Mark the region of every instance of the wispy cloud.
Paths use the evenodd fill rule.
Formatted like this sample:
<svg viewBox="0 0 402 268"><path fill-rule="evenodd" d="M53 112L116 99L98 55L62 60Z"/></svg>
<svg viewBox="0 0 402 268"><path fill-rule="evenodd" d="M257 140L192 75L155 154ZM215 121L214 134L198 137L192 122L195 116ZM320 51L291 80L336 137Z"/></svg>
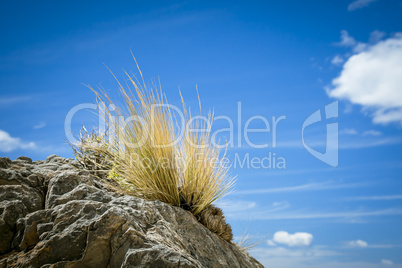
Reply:
<svg viewBox="0 0 402 268"><path fill-rule="evenodd" d="M364 248L368 247L368 243L365 241L359 239L359 240L348 241L345 243L347 247L362 248Z"/></svg>
<svg viewBox="0 0 402 268"><path fill-rule="evenodd" d="M363 131L362 136L380 136L383 134L379 131L373 130L369 130L364 132Z"/></svg>
<svg viewBox="0 0 402 268"><path fill-rule="evenodd" d="M345 141L340 140L338 146L339 149L357 149L384 146L402 143L402 138L398 137L379 138L373 139L375 137L369 138L370 135L364 135L368 138L364 139L361 138ZM277 148L303 148L302 140L295 140L293 141L288 141L278 142ZM311 147L325 147L326 143L323 141L318 141L316 142L310 142L307 144ZM316 140L321 140L317 138Z"/></svg>
<svg viewBox="0 0 402 268"><path fill-rule="evenodd" d="M257 194L276 193L289 192L310 191L326 190L339 189L343 189L369 186L372 185L366 182L364 183L335 183L332 181L327 181L320 183L312 183L293 186L276 188L253 189L249 190L237 191L232 194Z"/></svg>
<svg viewBox="0 0 402 268"><path fill-rule="evenodd" d="M368 247L369 248L385 249L386 248L398 248L402 247L402 245L385 244L372 244L374 245L369 244Z"/></svg>
<svg viewBox="0 0 402 268"><path fill-rule="evenodd" d="M351 129L345 128L347 129L344 129L340 131L339 130L339 134L348 135L357 135L358 133L355 129Z"/></svg>
<svg viewBox="0 0 402 268"><path fill-rule="evenodd" d="M377 0L357 0L355 1L354 1L348 5L348 11L354 11L354 10L366 7L371 3Z"/></svg>
<svg viewBox="0 0 402 268"><path fill-rule="evenodd" d="M217 205L222 208L225 212L230 213L232 212L247 211L255 207L256 206L256 202L239 201L235 201L231 200L232 201L221 201L217 202Z"/></svg>
<svg viewBox="0 0 402 268"><path fill-rule="evenodd" d="M363 42L358 41L357 42L355 38L349 35L348 31L344 30L341 30L340 41L334 44L336 45L344 47L348 47L351 48L354 53L359 53L363 51L368 48L368 44ZM346 54L344 56L346 59L351 56L347 54ZM343 57L343 62L345 62L345 60ZM340 65L342 64L337 64Z"/></svg>
<svg viewBox="0 0 402 268"><path fill-rule="evenodd" d="M366 196L348 197L341 200L350 201L371 201L388 200L393 200L402 199L402 195L384 195L380 196Z"/></svg>
<svg viewBox="0 0 402 268"><path fill-rule="evenodd" d="M319 246L313 246L315 247L299 248L273 247L265 248L261 247L255 248L250 251L250 254L260 261L265 267L287 268L292 267L304 268L308 268L315 267L313 268L342 267L346 267L341 265L335 266L329 266L323 265L327 258L340 256L342 253L333 250L329 250Z"/></svg>
<svg viewBox="0 0 402 268"><path fill-rule="evenodd" d="M332 64L337 65L341 65L344 61L345 60L341 57L343 56L337 55L331 60L331 62Z"/></svg>
<svg viewBox="0 0 402 268"><path fill-rule="evenodd" d="M370 244L367 242L363 240L357 239L359 240L355 240L343 242L345 248L376 248L378 249L383 248L381 249L388 248L397 248L402 247L402 245L394 244Z"/></svg>
<svg viewBox="0 0 402 268"><path fill-rule="evenodd" d="M262 210L256 203L246 216L243 211L225 211L225 214L232 219L247 219L251 218L254 220L297 220L320 219L345 219L352 220L349 222L356 222L353 220L365 217L390 216L395 215L402 215L402 208L389 208L374 210L360 210L338 211L313 211L306 209L289 210L290 206L288 202L280 202L280 205L274 205L266 206L266 204Z"/></svg>
<svg viewBox="0 0 402 268"><path fill-rule="evenodd" d="M33 142L22 142L20 138L13 137L8 133L6 131L0 130L0 152L10 152L19 149L35 149L37 145Z"/></svg>
<svg viewBox="0 0 402 268"><path fill-rule="evenodd" d="M377 43L383 39L386 35L386 33L378 30L374 30L374 31L370 33L369 43Z"/></svg>
<svg viewBox="0 0 402 268"><path fill-rule="evenodd" d="M360 134L356 129L349 128L345 128L345 129L339 131L339 134L344 135L356 135ZM375 130L365 130L367 131L363 131L361 134L361 136L381 136L382 134L382 132Z"/></svg>
<svg viewBox="0 0 402 268"><path fill-rule="evenodd" d="M46 126L47 125L46 122L42 122L44 121L37 123L39 124L34 125L34 127L32 128L36 129L40 129Z"/></svg>
<svg viewBox="0 0 402 268"><path fill-rule="evenodd" d="M382 264L387 265L394 265L393 261L385 259L382 259L381 262Z"/></svg>
<svg viewBox="0 0 402 268"><path fill-rule="evenodd" d="M380 245L382 244L378 245L374 244L372 245L368 245L368 248L384 249L393 248L398 248L402 247L402 245L391 245L393 244L386 245L388 244Z"/></svg>
<svg viewBox="0 0 402 268"><path fill-rule="evenodd" d="M324 247L320 246L314 246L316 247L308 248L286 248L282 247L268 248L260 248L254 249L251 251L255 253L258 252L264 252L264 255L268 257L292 257L296 258L301 257L319 257L338 256L343 254L332 250L324 249ZM295 266L293 267L297 267L299 266Z"/></svg>
<svg viewBox="0 0 402 268"><path fill-rule="evenodd" d="M398 208L390 208L388 209L377 210L365 211L351 211L329 212L312 212L304 210L293 211L281 213L273 214L266 213L262 211L257 213L253 214L255 220L273 220L306 219L318 219L341 218L351 218L364 217L377 216L398 215L402 215L402 209Z"/></svg>
<svg viewBox="0 0 402 268"><path fill-rule="evenodd" d="M9 97L11 96L0 96L0 105L4 106L9 105L15 104L23 102L26 102L32 99L32 96L15 96Z"/></svg>
<svg viewBox="0 0 402 268"><path fill-rule="evenodd" d="M341 30L341 34L340 39L341 39L339 43L337 43L337 45L347 47L352 47L356 45L357 41L353 37L349 35L348 31L344 30Z"/></svg>
<svg viewBox="0 0 402 268"><path fill-rule="evenodd" d="M260 209L255 202L244 201L232 202L234 201L228 202L224 202L220 201L222 202L217 202L217 205L222 208L225 214L226 215L233 218L242 218L246 219L251 213L251 212L255 213L256 210ZM285 201L280 202L275 202L270 205L265 205L264 213L276 213L284 210L290 207L289 203ZM247 211L247 214L243 213Z"/></svg>
<svg viewBox="0 0 402 268"><path fill-rule="evenodd" d="M339 258L346 253L327 248L324 246L312 246L314 247L302 248L269 247L268 248L260 247L250 250L250 254L262 263L265 267L286 268L292 267L303 268L337 268L341 267L356 268L375 268L382 267L385 265L393 265L392 267L402 268L402 265L396 264L389 260L385 259L379 259L376 261L371 262L359 261L340 261Z"/></svg>
<svg viewBox="0 0 402 268"><path fill-rule="evenodd" d="M345 142L339 143L339 149L357 149L375 147L393 145L402 143L402 139L399 137L390 137L388 138L376 139L364 140L349 142Z"/></svg>

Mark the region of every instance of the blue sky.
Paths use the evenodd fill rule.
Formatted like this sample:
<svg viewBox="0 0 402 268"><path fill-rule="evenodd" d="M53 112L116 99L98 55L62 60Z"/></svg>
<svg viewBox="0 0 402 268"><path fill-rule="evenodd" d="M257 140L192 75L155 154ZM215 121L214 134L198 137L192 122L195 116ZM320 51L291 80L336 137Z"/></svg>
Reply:
<svg viewBox="0 0 402 268"><path fill-rule="evenodd" d="M230 174L237 175L236 191L220 203L238 238L246 231L262 243L250 252L267 267L402 267L402 154L402 23L400 19L402 2L395 0L333 1L183 1L179 2L137 1L60 2L48 1L18 3L13 1L3 4L0 15L2 41L0 47L0 155L14 158L23 155L42 160L52 153L72 158L72 151L66 143L64 123L67 114L76 104L95 103L95 96L85 85L101 85L110 92L117 90L117 84L104 65L109 67L120 79L124 80L123 69L138 75L130 50L135 54L147 82L159 79L170 103L180 103L179 88L189 106L197 107L196 84L205 110L213 108L216 116L225 115L233 120L235 128L244 129L247 120L256 115L267 119L272 131L249 134L253 144L270 144L266 149L251 148L242 137L241 147L229 148L228 154L232 162L245 157L275 161L285 161L285 167L233 167ZM304 143L321 153L325 152L326 124L338 124L339 143L337 165L332 166L316 158L305 149L302 142L302 125L317 110L321 111L322 120L304 128ZM96 120L90 112L80 111L73 119L73 131L77 131L82 123L88 126L96 125ZM324 107L336 101L338 117L325 119ZM273 147L272 116L285 118L277 124L276 137L277 146ZM266 127L261 119L251 120L248 127L259 129ZM214 130L228 127L227 122L216 120ZM238 108L240 102L242 123L238 125ZM222 138L230 139L229 133L221 133ZM332 141L327 148L332 149L337 144ZM238 137L236 131L233 137L237 144Z"/></svg>

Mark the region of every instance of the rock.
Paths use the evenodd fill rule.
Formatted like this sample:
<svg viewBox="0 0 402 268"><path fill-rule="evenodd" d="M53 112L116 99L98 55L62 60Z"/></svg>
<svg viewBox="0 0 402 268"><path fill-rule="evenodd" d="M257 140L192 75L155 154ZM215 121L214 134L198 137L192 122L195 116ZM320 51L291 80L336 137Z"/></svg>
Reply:
<svg viewBox="0 0 402 268"><path fill-rule="evenodd" d="M32 163L32 159L28 157L24 156L21 156L17 158L17 160L22 161L28 163Z"/></svg>
<svg viewBox="0 0 402 268"><path fill-rule="evenodd" d="M0 168L9 168L7 167L11 164L11 160L7 157L1 157L0 160Z"/></svg>
<svg viewBox="0 0 402 268"><path fill-rule="evenodd" d="M22 184L24 180L22 174L21 174L17 171L13 170L5 169L0 168L0 185L18 185Z"/></svg>
<svg viewBox="0 0 402 268"><path fill-rule="evenodd" d="M0 253L0 267L166 267L263 267L257 261L235 243L226 241L205 227L188 211L157 201L149 201L135 197L117 193L107 180L101 180L94 177L88 172L74 167L74 160L51 155L44 161L30 161L24 157L11 162L0 158ZM221 210L211 210L209 218L220 214Z"/></svg>
<svg viewBox="0 0 402 268"><path fill-rule="evenodd" d="M4 253L9 251L11 247L11 242L14 236L12 229L9 224L7 224L3 218L0 218L0 253Z"/></svg>

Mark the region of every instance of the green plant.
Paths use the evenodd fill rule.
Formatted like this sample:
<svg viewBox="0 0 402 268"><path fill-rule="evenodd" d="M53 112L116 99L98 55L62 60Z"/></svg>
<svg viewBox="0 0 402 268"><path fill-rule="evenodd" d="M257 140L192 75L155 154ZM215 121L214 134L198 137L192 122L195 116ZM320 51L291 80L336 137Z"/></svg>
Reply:
<svg viewBox="0 0 402 268"><path fill-rule="evenodd" d="M182 138L175 131L180 122L173 116L171 107L162 91L154 86L150 90L146 87L142 74L137 65L142 81L142 85L132 76L125 72L128 82L125 89L112 73L118 83L120 93L124 100L123 104L119 105L103 89L95 90L89 86L95 93L102 111L105 111L104 119L109 128L108 140L105 146L92 142L83 142L85 150L97 156L104 156L111 171L108 177L115 180L127 193L151 200L157 200L186 209L194 214L200 222L228 241L232 239L231 227L226 223L221 210L211 205L213 202L226 195L231 189L234 183L234 179L227 176L228 168L222 165L215 165L222 157L218 148L214 147L211 143L209 134L211 129L213 118L211 114L204 120L196 120L187 110L183 98L184 121L181 129L184 134ZM93 136L84 136L88 140L92 140ZM101 141L106 141L105 137L101 137Z"/></svg>

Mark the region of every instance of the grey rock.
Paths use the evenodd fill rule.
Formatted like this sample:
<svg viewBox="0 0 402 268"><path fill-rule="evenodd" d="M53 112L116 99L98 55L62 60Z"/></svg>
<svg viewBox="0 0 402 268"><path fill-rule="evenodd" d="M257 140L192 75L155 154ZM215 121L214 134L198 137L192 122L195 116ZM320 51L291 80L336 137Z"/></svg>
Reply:
<svg viewBox="0 0 402 268"><path fill-rule="evenodd" d="M0 160L0 168L8 168L11 163L12 163L10 159L7 157L1 157Z"/></svg>
<svg viewBox="0 0 402 268"><path fill-rule="evenodd" d="M9 224L7 224L3 218L0 218L0 253L4 253L10 250L11 248L11 242L14 236L12 229Z"/></svg>
<svg viewBox="0 0 402 268"><path fill-rule="evenodd" d="M32 159L28 157L24 156L21 156L17 158L17 160L22 161L28 163L32 163Z"/></svg>
<svg viewBox="0 0 402 268"><path fill-rule="evenodd" d="M19 172L15 170L7 169L0 168L0 185L18 185L22 184L24 180L23 176Z"/></svg>
<svg viewBox="0 0 402 268"><path fill-rule="evenodd" d="M236 244L225 241L198 222L192 214L182 209L157 201L149 201L115 192L110 182L93 177L89 172L73 167L74 160L51 155L44 161L30 161L23 159L8 162L4 160L0 170L0 255L0 267L167 267L263 267L258 262Z"/></svg>

